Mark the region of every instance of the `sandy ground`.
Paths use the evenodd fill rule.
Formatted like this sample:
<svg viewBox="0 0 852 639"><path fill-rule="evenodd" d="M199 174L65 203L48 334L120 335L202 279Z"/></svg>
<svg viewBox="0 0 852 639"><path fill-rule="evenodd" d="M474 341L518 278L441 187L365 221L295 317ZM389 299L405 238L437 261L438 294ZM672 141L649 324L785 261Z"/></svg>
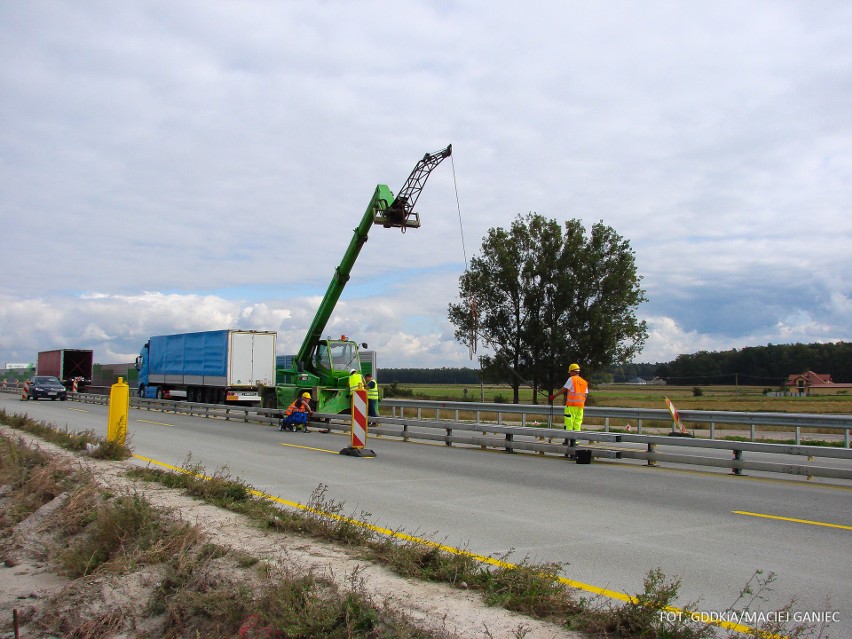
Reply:
<svg viewBox="0 0 852 639"><path fill-rule="evenodd" d="M424 628L441 631L460 638L516 638L537 639L580 638L584 635L497 608L485 606L479 595L438 584L401 578L379 565L356 558L344 548L317 542L308 538L258 530L239 515L219 509L155 484L133 481L123 476L131 463L99 461L76 455L21 432L0 425L0 433L10 438L20 438L30 445L71 460L74 464L89 468L102 486L116 492L134 491L145 496L153 505L170 509L183 520L199 527L210 541L266 561L288 566L299 572L309 568L315 574L332 578L344 588L356 573L363 584L363 589L378 602L385 602L402 611ZM70 581L53 573L45 560L44 549L50 534L41 524L47 515L59 505L59 497L17 525L12 538L3 542L5 563L0 568L0 639L15 636L11 630L13 610L17 609L22 620L20 637L43 636L37 628L26 626L42 606L92 606L93 611L102 611L148 600L148 591L155 585L156 576L136 574L122 578L99 576ZM136 628L144 630L144 620L140 619ZM124 633L100 636L125 637Z"/></svg>

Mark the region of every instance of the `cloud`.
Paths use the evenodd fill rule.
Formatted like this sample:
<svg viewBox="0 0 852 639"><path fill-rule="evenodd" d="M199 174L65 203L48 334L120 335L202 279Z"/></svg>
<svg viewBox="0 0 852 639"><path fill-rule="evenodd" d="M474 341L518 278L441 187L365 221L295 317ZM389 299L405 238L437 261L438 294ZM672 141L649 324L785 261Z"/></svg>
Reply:
<svg viewBox="0 0 852 639"><path fill-rule="evenodd" d="M809 4L758 2L681 7L667 2L606 5L549 1L525 7L522 21L514 4L245 2L198 8L149 0L130 4L39 2L0 4L0 255L9 277L0 279L0 361L31 360L38 349L93 346L106 358L129 358L149 335L228 327L278 330L280 348L294 351L377 183L398 189L421 155L453 143L454 155L432 174L418 204L424 226L405 234L376 228L365 246L328 330L364 335L386 361L406 365L454 365L468 355L455 343L445 315L459 276L490 227L510 225L516 214L532 211L561 220L603 221L632 243L649 300L639 312L656 326L640 359L671 359L680 352L771 342L852 339L848 239L852 234L852 38L852 5L838 1Z"/></svg>

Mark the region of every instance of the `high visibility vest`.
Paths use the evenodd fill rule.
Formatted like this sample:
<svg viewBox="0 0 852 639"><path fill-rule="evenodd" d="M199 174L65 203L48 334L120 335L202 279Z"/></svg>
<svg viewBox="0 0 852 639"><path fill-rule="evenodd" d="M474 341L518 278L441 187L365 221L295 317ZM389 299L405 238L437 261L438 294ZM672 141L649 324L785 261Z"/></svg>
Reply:
<svg viewBox="0 0 852 639"><path fill-rule="evenodd" d="M361 374L356 372L356 373L350 375L349 380L349 387L350 391L358 390L363 388L363 380Z"/></svg>
<svg viewBox="0 0 852 639"><path fill-rule="evenodd" d="M379 394L377 382L375 378L368 383L367 388L367 400L379 400Z"/></svg>
<svg viewBox="0 0 852 639"><path fill-rule="evenodd" d="M284 414L288 416L296 412L301 412L308 413L312 412L309 404L304 398L298 397L300 398L296 398L286 410Z"/></svg>
<svg viewBox="0 0 852 639"><path fill-rule="evenodd" d="M584 406L586 397L588 390L588 382L578 375L570 377L566 386L567 390L566 395L566 407L571 406L580 407Z"/></svg>

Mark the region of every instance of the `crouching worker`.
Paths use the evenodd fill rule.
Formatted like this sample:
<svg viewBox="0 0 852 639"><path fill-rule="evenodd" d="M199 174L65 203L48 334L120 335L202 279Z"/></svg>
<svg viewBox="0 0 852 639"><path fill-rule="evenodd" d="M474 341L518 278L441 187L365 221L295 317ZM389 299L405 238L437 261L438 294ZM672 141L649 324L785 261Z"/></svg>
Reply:
<svg viewBox="0 0 852 639"><path fill-rule="evenodd" d="M301 430L306 432L308 420L313 412L310 405L311 396L309 392L304 392L294 400L286 410L279 426L279 430L296 431Z"/></svg>

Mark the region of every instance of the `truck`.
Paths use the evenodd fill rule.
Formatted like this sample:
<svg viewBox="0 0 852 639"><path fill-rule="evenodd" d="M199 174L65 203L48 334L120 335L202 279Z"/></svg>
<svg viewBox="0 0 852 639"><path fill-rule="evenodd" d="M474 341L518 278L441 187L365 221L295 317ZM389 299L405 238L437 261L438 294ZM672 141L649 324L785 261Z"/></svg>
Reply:
<svg viewBox="0 0 852 639"><path fill-rule="evenodd" d="M385 228L398 228L403 232L420 226L420 218L414 207L431 172L452 153L452 144L444 149L423 155L396 196L385 184L377 185L339 265L336 269L330 283L299 349L295 355L285 356L276 371L275 386L261 388L263 407L286 409L296 396L310 391L316 411L324 413L347 413L352 409L348 381L351 370L363 371L357 342L343 335L338 338L323 337L328 322L350 276L352 269L373 225L379 225ZM376 364L373 356L369 365L371 370Z"/></svg>
<svg viewBox="0 0 852 639"><path fill-rule="evenodd" d="M218 330L151 337L142 348L135 364L138 372L138 397L162 399L183 399L193 402L220 404L256 405L261 403L260 388L275 383L277 332L231 329Z"/></svg>
<svg viewBox="0 0 852 639"><path fill-rule="evenodd" d="M80 349L59 349L39 352L37 356L36 375L41 376L52 376L58 378L68 390L72 390L75 382L77 383L77 390L81 391L91 383L93 367L93 351Z"/></svg>

